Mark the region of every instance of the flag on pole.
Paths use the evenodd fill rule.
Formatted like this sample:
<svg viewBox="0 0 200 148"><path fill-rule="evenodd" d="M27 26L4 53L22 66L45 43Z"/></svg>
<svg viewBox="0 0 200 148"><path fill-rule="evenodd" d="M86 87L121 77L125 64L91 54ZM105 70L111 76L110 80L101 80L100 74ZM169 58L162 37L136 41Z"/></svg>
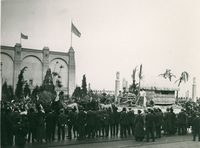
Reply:
<svg viewBox="0 0 200 148"><path fill-rule="evenodd" d="M27 38L29 37L21 33L21 38L25 39L29 39Z"/></svg>
<svg viewBox="0 0 200 148"><path fill-rule="evenodd" d="M81 35L81 34L78 30L74 25L75 24L71 23L71 32L75 34L76 36L80 37Z"/></svg>

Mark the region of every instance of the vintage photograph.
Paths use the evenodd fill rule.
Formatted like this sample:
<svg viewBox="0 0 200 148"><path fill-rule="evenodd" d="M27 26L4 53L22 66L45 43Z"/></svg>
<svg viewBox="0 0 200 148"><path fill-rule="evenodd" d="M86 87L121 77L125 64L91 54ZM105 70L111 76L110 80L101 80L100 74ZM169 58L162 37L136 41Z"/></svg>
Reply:
<svg viewBox="0 0 200 148"><path fill-rule="evenodd" d="M125 148L129 147L152 148L200 148L200 0L194 0L61 0L1 0L1 42L0 75L1 93L0 106L1 132L0 136L2 148L39 148L43 147L60 148L64 147L71 148Z"/></svg>

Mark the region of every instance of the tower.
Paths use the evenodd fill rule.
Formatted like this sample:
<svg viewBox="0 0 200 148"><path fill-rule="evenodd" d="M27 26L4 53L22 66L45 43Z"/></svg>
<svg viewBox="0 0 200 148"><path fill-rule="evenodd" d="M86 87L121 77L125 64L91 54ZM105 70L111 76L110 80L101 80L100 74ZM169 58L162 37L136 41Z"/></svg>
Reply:
<svg viewBox="0 0 200 148"><path fill-rule="evenodd" d="M119 93L120 87L120 79L119 81L120 73L118 71L116 74L115 87L115 102L117 102L117 97Z"/></svg>
<svg viewBox="0 0 200 148"><path fill-rule="evenodd" d="M195 103L196 101L196 78L194 76L193 80L192 91L192 99Z"/></svg>

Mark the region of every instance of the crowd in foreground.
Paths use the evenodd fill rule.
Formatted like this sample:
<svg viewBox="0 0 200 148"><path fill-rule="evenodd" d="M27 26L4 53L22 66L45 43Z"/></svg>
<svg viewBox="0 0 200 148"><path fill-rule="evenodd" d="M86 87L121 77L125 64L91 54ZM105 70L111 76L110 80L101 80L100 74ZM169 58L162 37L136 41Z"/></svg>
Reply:
<svg viewBox="0 0 200 148"><path fill-rule="evenodd" d="M51 109L48 113L44 112L41 106L37 107L37 109L29 108L27 114L20 114L19 109L16 107L12 109L7 106L2 108L1 123L1 142L2 146L13 145L14 140L16 145L20 148L24 148L26 141L27 143L44 142L50 142L56 140L65 140L66 138L71 139L83 140L87 138L99 138L111 136L120 136L121 138L125 138L130 135L134 135L136 141L143 141L144 137L148 143L151 138L154 143L155 138L162 138L161 131L163 130L165 135L183 135L187 134L188 128L192 128L193 138L194 142L196 139L196 135L198 135L198 141L200 141L200 115L199 111L194 110L188 114L183 108L180 113L176 115L173 111L173 108L167 108L166 112L162 112L159 108L154 108L148 109L143 112L140 109L136 112L130 108L123 108L121 112L118 112L118 108L114 106L107 108L100 109L88 108L87 110L81 106L78 111L74 108L61 108L58 113Z"/></svg>

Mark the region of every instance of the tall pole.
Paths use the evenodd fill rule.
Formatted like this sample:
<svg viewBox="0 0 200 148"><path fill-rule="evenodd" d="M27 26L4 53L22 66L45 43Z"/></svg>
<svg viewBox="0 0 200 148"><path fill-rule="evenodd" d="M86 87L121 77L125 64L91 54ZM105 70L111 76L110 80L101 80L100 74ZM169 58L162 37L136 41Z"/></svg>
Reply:
<svg viewBox="0 0 200 148"><path fill-rule="evenodd" d="M71 48L72 46L72 27L73 19L71 19Z"/></svg>

